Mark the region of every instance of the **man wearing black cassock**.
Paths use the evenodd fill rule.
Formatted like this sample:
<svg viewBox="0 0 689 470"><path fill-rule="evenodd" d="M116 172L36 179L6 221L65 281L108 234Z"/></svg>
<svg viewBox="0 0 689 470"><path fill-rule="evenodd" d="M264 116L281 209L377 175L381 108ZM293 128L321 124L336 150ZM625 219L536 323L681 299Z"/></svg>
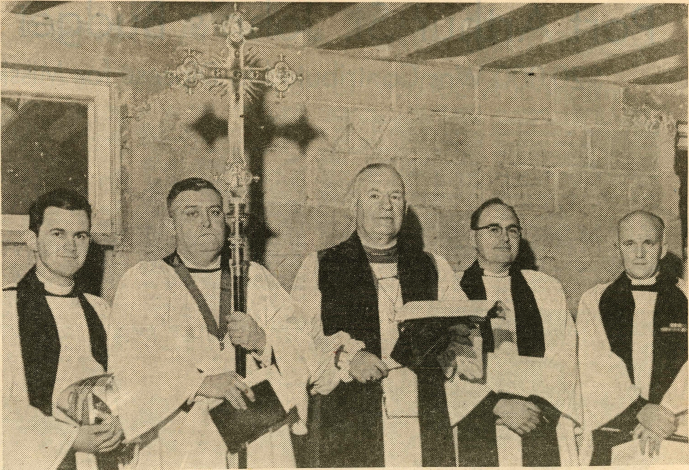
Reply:
<svg viewBox="0 0 689 470"><path fill-rule="evenodd" d="M321 351L333 353L343 381L334 391L313 401L308 445L316 458L307 465L321 467L455 466L455 461L441 369L437 366L427 370L413 371L392 359L390 355L400 335L395 316L406 302L426 300L467 300L458 285L451 269L444 259L427 253L399 236L406 207L404 184L398 172L387 164L371 164L362 169L354 180L351 209L356 221L356 230L351 237L338 245L309 255L305 260L293 284L292 296L302 304L312 326L311 335Z"/></svg>
<svg viewBox="0 0 689 470"><path fill-rule="evenodd" d="M659 263L666 253L663 219L647 211L633 211L618 222L618 249L625 270L614 282L596 285L582 296L577 317L577 324L585 429L581 463L593 465L611 465L612 447L638 439L642 452L652 457L663 451L660 444L673 433L686 435L687 419L686 385L687 337L687 298L675 279L659 269Z"/></svg>

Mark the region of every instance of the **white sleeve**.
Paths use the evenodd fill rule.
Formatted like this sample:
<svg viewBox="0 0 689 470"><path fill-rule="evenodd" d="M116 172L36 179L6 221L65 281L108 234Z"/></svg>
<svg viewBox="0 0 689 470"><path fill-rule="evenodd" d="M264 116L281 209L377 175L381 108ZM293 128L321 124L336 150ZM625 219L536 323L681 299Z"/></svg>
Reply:
<svg viewBox="0 0 689 470"><path fill-rule="evenodd" d="M171 305L174 301L168 275L161 269L136 266L125 274L119 284L114 301L111 316L111 325L108 338L109 368L114 375L119 398L115 406L127 441L131 441L164 421L178 411L179 407L194 397L204 378L197 368L194 357L189 357L189 352L178 346L179 331L169 320Z"/></svg>
<svg viewBox="0 0 689 470"><path fill-rule="evenodd" d="M577 317L576 326L578 337L578 347L579 369L582 392L583 414L584 426L590 430L598 428L618 415L628 407L639 395L639 391L631 382L624 361L611 351L607 337L600 315L598 306L604 286L599 286L583 294L580 302Z"/></svg>
<svg viewBox="0 0 689 470"><path fill-rule="evenodd" d="M433 254L438 272L438 300L461 301L469 300L460 286L458 280L449 264L443 257Z"/></svg>
<svg viewBox="0 0 689 470"><path fill-rule="evenodd" d="M318 273L319 267L317 253L312 253L306 257L295 278L291 292L293 297L301 306L301 312L317 350L333 364L324 372L329 380L337 376L337 380L348 381L352 380L349 374L349 364L352 358L357 352L365 347L364 343L354 339L347 333L343 331L339 331L332 335L327 336L324 334L321 315L321 295L318 285ZM339 350L339 361L335 365L335 360Z"/></svg>

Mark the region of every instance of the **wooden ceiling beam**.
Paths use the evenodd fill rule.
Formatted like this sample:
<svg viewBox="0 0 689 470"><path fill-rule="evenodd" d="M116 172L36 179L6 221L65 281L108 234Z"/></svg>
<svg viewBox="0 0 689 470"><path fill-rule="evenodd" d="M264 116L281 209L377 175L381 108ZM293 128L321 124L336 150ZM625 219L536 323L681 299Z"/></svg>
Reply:
<svg viewBox="0 0 689 470"><path fill-rule="evenodd" d="M480 66L519 55L546 44L554 43L571 38L585 31L590 30L623 17L649 8L649 5L639 4L601 4L582 11L569 17L547 25L525 34L494 45L476 52L467 56L468 62L473 65Z"/></svg>
<svg viewBox="0 0 689 470"><path fill-rule="evenodd" d="M677 35L679 28L686 29L687 25L685 21L674 22L633 35L620 40L604 44L585 51L550 62L536 68L540 73L555 74L601 62L624 54L631 53L653 46L667 42Z"/></svg>
<svg viewBox="0 0 689 470"><path fill-rule="evenodd" d="M390 58L402 58L442 42L454 40L479 28L485 23L503 16L528 5L520 3L477 3L449 17L442 19L431 25L408 36L402 38L388 45Z"/></svg>
<svg viewBox="0 0 689 470"><path fill-rule="evenodd" d="M665 73L681 67L687 67L687 55L685 53L669 57L650 63L614 74L605 76L595 77L599 79L620 82L631 82L645 78L654 75Z"/></svg>
<svg viewBox="0 0 689 470"><path fill-rule="evenodd" d="M315 47L320 47L333 41L351 36L360 32L402 11L415 5L412 3L356 3L304 31L304 46Z"/></svg>
<svg viewBox="0 0 689 470"><path fill-rule="evenodd" d="M117 15L116 24L120 26L134 26L145 21L162 8L160 2L113 2Z"/></svg>

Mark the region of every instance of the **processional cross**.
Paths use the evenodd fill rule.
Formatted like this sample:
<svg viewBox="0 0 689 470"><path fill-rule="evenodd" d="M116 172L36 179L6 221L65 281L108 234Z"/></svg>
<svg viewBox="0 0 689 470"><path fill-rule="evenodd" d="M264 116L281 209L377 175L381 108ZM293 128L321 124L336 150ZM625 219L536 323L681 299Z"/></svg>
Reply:
<svg viewBox="0 0 689 470"><path fill-rule="evenodd" d="M216 174L216 182L221 183L225 209L230 229L228 239L232 252L232 264L238 263L236 275L246 282L249 262L246 237L247 211L247 198L251 183L259 179L249 171L244 146L244 114L245 92L250 95L249 99L256 98L258 86L270 87L276 90L281 99L290 86L302 77L293 71L281 55L278 61L271 67L258 67L255 54L245 54L245 36L256 30L243 17L235 3L234 11L218 28L226 36L225 47L220 54L213 54L205 61L201 52L188 47L177 69L168 71L166 75L179 79L179 86L184 86L190 94L198 87L206 87L211 91L224 95L229 92L228 136L230 149L223 174ZM245 283L239 282L234 296L233 311L245 311Z"/></svg>

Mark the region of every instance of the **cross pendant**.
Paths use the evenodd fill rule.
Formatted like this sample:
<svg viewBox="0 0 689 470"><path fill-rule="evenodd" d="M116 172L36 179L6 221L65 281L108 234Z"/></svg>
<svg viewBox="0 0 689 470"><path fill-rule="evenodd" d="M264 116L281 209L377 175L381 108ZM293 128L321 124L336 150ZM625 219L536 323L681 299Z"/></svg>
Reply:
<svg viewBox="0 0 689 470"><path fill-rule="evenodd" d="M222 352L225 348L224 340L220 340L219 345L220 352L221 350Z"/></svg>

